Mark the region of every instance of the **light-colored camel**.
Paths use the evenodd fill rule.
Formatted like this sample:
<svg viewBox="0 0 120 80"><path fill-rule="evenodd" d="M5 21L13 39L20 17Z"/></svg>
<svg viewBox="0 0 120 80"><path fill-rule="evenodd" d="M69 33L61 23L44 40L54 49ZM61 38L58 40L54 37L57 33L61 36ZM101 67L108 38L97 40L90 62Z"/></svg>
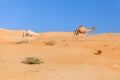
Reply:
<svg viewBox="0 0 120 80"><path fill-rule="evenodd" d="M28 36L29 38L30 36L30 41L34 40L34 36L38 35L42 35L41 34L34 32L30 30L25 30L23 33L22 38L23 36L23 40L26 40Z"/></svg>
<svg viewBox="0 0 120 80"><path fill-rule="evenodd" d="M78 34L81 34L89 36L88 33L89 32L91 32L97 29L94 27L93 27L90 29L89 29L84 26L78 26L80 27L76 28L76 30L75 30L73 38L77 38L77 41L78 39L77 35L78 37Z"/></svg>

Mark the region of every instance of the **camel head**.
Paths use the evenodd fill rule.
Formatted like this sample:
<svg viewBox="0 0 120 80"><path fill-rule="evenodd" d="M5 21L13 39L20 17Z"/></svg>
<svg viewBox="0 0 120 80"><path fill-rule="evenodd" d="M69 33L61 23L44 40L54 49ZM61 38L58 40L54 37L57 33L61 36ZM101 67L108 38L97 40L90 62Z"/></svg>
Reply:
<svg viewBox="0 0 120 80"><path fill-rule="evenodd" d="M96 30L96 27L92 27L91 29L92 31Z"/></svg>

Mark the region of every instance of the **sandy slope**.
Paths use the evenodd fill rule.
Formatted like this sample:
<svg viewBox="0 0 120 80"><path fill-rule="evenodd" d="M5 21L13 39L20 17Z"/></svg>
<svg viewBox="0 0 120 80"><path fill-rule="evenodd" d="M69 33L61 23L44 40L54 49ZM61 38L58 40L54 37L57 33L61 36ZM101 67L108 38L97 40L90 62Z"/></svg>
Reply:
<svg viewBox="0 0 120 80"><path fill-rule="evenodd" d="M34 41L26 43L27 44L14 44L22 40L21 36L23 31L16 31L0 29L0 80L120 80L120 34L111 33L97 34L91 35L87 40L83 41L80 40L80 36L79 41L73 40L72 41L73 33L67 32L52 32L44 33L43 32L41 36L36 36ZM45 63L38 65L29 65L21 63L21 61L23 61L25 57L32 57L30 56L39 57L40 57ZM52 46L49 46L44 43L48 41L54 41L56 45ZM98 49L102 51L101 55L96 55L93 53L96 53Z"/></svg>

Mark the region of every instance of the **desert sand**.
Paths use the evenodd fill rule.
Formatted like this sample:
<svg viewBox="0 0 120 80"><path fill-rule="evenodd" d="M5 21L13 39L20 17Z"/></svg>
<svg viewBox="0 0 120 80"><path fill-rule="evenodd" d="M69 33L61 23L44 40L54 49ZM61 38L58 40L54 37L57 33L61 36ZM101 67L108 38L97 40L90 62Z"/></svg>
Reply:
<svg viewBox="0 0 120 80"><path fill-rule="evenodd" d="M0 29L0 80L120 80L120 33L109 33L95 34L91 34L90 37L85 40L81 40L81 36L79 34L79 40L77 41L72 39L74 33L70 32L47 32L43 33L42 32L40 36L35 36L35 40L33 41L29 41L28 43L18 44L15 43L22 41L22 36L23 30L12 30ZM31 65L22 63L25 57L38 57L44 61L44 63L43 64ZM47 45L44 43L49 41L53 41L54 45L53 46ZM101 54L97 54L96 55L97 51L101 51Z"/></svg>

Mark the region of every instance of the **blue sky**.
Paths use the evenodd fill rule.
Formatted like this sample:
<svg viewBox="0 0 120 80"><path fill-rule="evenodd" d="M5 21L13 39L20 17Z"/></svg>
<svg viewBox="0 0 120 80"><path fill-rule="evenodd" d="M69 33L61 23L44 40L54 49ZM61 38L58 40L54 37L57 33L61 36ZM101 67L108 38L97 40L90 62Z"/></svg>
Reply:
<svg viewBox="0 0 120 80"><path fill-rule="evenodd" d="M93 27L91 26L96 26L97 28L97 30L92 33L96 33L113 32L120 32L120 0L0 0L0 28L3 28L17 30L21 30L30 29L34 31L40 32L59 31L70 31L70 32L74 31L74 29L80 25L83 25L89 28Z"/></svg>

